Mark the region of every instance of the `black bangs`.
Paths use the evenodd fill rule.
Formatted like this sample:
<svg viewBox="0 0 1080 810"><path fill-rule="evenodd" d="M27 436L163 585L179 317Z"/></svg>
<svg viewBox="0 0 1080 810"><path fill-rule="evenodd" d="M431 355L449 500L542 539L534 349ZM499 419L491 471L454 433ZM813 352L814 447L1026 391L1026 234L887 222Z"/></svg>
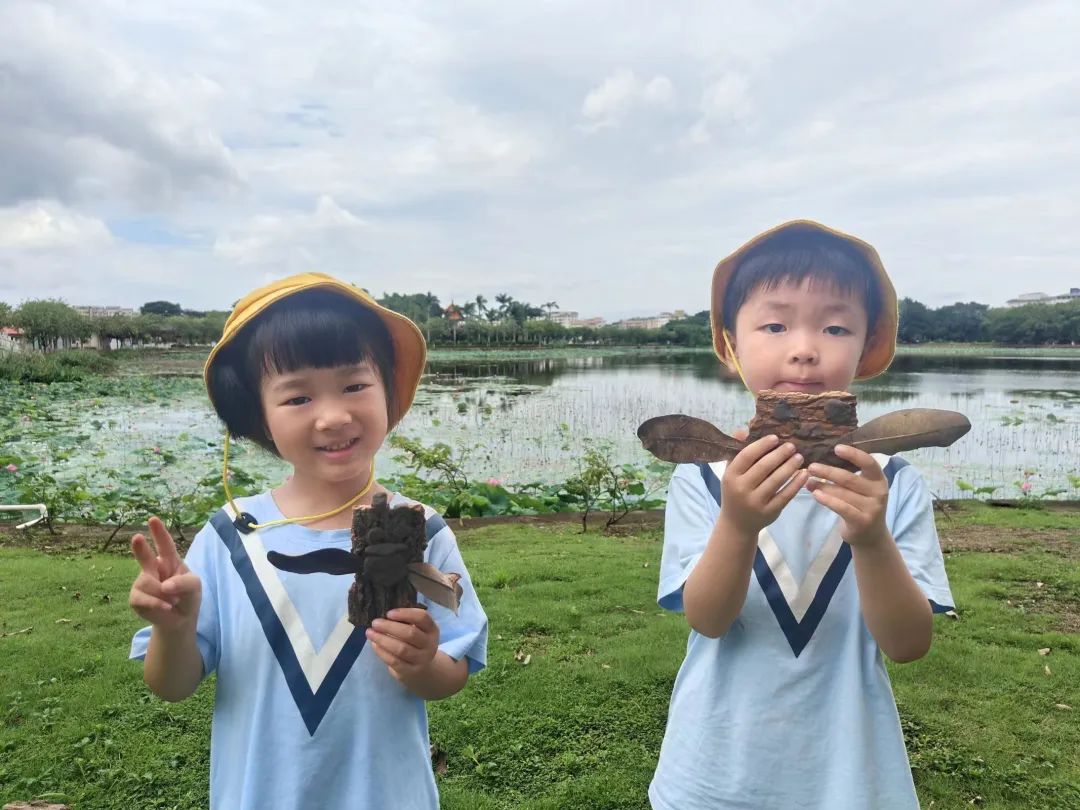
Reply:
<svg viewBox="0 0 1080 810"><path fill-rule="evenodd" d="M276 449L266 432L260 393L262 380L266 375L289 373L308 368L328 368L369 362L374 368L386 390L388 416L393 410L394 387L393 382L394 350L391 335L382 320L372 311L338 293L312 288L273 303L241 329L229 344L221 350L211 367L207 382L215 409L233 437L253 441L276 455Z"/></svg>
<svg viewBox="0 0 1080 810"><path fill-rule="evenodd" d="M783 234L769 241L743 259L732 275L725 292L722 314L723 322L729 329L733 329L737 313L752 293L759 289L773 289L784 284L800 285L807 279L831 286L843 294L853 294L862 299L867 313L868 335L872 332L880 314L881 296L877 275L860 253L842 240L826 234Z"/></svg>
<svg viewBox="0 0 1080 810"><path fill-rule="evenodd" d="M370 362L377 366L379 357L389 351L388 359L392 362L392 344L389 334L380 318L368 309L334 292L315 289L299 293L269 306L248 326L253 330L247 341L245 367L258 375L257 381L267 374L283 374L307 368L326 368ZM383 375L383 382L389 386L390 379ZM385 369L377 368L381 376Z"/></svg>

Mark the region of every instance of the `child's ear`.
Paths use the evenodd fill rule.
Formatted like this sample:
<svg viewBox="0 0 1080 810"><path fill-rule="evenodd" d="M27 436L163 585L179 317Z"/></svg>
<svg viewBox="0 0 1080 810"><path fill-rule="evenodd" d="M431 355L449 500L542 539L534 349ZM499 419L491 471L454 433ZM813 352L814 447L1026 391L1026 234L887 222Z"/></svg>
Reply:
<svg viewBox="0 0 1080 810"><path fill-rule="evenodd" d="M721 361L722 363L730 373L737 376L739 373L738 369L732 358L736 351L736 344L734 335L729 331L725 329L724 334L726 338L725 347L727 350Z"/></svg>

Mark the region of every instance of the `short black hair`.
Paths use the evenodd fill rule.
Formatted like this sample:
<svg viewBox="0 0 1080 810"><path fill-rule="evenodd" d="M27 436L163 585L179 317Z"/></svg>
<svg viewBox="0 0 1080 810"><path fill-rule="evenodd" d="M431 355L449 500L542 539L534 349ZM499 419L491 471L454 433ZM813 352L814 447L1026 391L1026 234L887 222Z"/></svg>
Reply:
<svg viewBox="0 0 1080 810"><path fill-rule="evenodd" d="M269 373L287 373L306 368L327 368L370 362L385 386L388 415L393 412L394 387L393 383L394 345L387 327L373 311L339 293L315 288L302 291L273 303L242 327L236 336L216 356L207 376L207 385L215 410L233 438L251 440L277 456L276 448L266 429L260 393L262 378Z"/></svg>
<svg viewBox="0 0 1080 810"><path fill-rule="evenodd" d="M843 293L853 293L863 300L867 316L867 337L872 333L881 312L881 290L877 275L864 256L844 240L828 234L795 232L776 235L748 253L734 271L726 287L722 307L723 324L733 331L737 314L751 294L759 289L773 289L785 283L800 285L808 278L829 283Z"/></svg>

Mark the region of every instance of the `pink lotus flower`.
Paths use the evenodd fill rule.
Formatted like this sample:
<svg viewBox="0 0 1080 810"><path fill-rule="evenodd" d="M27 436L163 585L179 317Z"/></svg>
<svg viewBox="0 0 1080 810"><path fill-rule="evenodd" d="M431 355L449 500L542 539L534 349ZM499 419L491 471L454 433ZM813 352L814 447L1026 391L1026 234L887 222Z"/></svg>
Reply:
<svg viewBox="0 0 1080 810"><path fill-rule="evenodd" d="M1030 481L1026 481L1020 486L1021 490L1025 493L1029 493L1032 489L1033 485Z"/></svg>
<svg viewBox="0 0 1080 810"><path fill-rule="evenodd" d="M4 469L8 472L12 473L17 472L18 468L14 463L9 463Z"/></svg>
<svg viewBox="0 0 1080 810"><path fill-rule="evenodd" d="M160 447L154 447L153 449L153 453L160 455L162 451L161 451Z"/></svg>
<svg viewBox="0 0 1080 810"><path fill-rule="evenodd" d="M494 486L501 486L501 482L499 479L492 477L487 480L487 484Z"/></svg>

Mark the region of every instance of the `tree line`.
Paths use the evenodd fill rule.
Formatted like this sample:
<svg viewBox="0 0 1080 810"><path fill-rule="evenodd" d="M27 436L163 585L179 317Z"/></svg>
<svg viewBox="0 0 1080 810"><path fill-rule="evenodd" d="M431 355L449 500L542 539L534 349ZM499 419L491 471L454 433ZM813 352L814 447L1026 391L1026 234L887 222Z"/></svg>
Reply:
<svg viewBox="0 0 1080 810"><path fill-rule="evenodd" d="M547 318L560 307L553 300L536 306L503 292L490 301L484 296L444 306L437 296L430 293L389 293L376 300L384 306L411 318L422 330L432 346L505 346L573 344L710 346L709 311L670 322L660 329L623 329L614 325L594 327L561 325ZM14 308L0 301L0 326L16 326L35 347L48 352L62 346L82 345L94 335L105 348L113 341L123 346L176 344L209 345L220 336L228 312L188 310L173 302L155 301L144 304L136 315L86 317L59 300L30 300ZM933 309L909 297L900 302L899 338L901 343L955 342L960 343L988 342L1009 345L1074 345L1080 341L1080 301L1058 304L1030 304L1013 308L992 308L976 302L958 303Z"/></svg>

